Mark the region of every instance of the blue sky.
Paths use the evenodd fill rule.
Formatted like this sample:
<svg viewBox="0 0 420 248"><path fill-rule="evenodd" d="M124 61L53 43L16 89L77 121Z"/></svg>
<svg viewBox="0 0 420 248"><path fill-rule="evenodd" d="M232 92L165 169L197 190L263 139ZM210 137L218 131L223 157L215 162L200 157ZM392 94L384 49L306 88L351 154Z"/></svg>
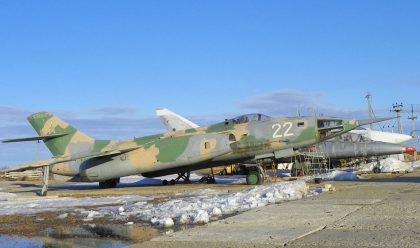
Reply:
<svg viewBox="0 0 420 248"><path fill-rule="evenodd" d="M239 114L250 112L261 112L278 116L295 114L298 108L307 112L312 108L327 115L366 117L366 92L373 94L373 106L378 115L388 115L392 103L414 104L420 110L420 102L417 98L420 87L420 1L198 1L8 1L0 0L0 138L25 136L35 134L24 119L29 113L40 111L53 112L96 138L108 138L121 139L163 131L163 127L154 116L155 107L167 107L192 119L202 125ZM33 152L33 144L0 145L0 163L12 163L30 159L28 154L15 159L9 155L18 149Z"/></svg>

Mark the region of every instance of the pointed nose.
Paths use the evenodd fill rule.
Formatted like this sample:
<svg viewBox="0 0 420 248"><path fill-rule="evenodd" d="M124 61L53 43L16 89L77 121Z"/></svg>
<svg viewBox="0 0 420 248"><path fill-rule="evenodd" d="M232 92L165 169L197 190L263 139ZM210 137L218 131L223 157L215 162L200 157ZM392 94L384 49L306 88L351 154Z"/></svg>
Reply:
<svg viewBox="0 0 420 248"><path fill-rule="evenodd" d="M414 153L416 150L414 147L405 147L404 153Z"/></svg>

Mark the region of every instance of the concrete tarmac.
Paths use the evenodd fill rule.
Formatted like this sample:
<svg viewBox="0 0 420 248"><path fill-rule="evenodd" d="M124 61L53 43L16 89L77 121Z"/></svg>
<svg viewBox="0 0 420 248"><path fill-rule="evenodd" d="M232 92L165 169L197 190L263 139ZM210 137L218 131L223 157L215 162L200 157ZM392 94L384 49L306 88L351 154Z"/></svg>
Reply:
<svg viewBox="0 0 420 248"><path fill-rule="evenodd" d="M387 179L377 179L343 182L332 182L338 191L323 193L317 196L301 200L282 203L252 210L206 225L180 231L167 235L157 237L145 243L133 245L132 247L273 247L414 247L420 247L420 170L400 177Z"/></svg>

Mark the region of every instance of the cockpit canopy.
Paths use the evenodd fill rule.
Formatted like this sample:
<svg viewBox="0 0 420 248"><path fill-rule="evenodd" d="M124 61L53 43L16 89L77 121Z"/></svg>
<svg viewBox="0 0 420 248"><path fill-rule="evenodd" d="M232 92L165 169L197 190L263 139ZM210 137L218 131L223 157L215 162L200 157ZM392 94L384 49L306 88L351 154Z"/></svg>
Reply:
<svg viewBox="0 0 420 248"><path fill-rule="evenodd" d="M254 113L256 114L248 114L239 116L235 118L229 120L236 124L246 123L256 121L261 121L265 120L272 119L272 117L262 114Z"/></svg>
<svg viewBox="0 0 420 248"><path fill-rule="evenodd" d="M344 130L343 121L342 119L333 118L329 119L319 118L317 121L318 132L319 132L321 138L323 139L336 134Z"/></svg>

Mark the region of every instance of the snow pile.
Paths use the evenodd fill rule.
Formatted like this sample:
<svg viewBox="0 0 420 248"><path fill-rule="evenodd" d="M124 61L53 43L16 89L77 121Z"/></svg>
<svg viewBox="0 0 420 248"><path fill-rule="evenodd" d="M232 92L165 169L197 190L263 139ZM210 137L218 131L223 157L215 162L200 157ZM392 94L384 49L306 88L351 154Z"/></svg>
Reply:
<svg viewBox="0 0 420 248"><path fill-rule="evenodd" d="M127 222L130 217L134 219L151 223L156 226L169 227L176 225L189 224L203 224L227 214L233 214L251 209L289 200L295 200L312 194L308 191L308 187L304 181L300 180L291 182L280 182L266 185L262 185L234 193L229 193L225 190L201 189L187 193L168 196L169 201L157 203L149 203L155 197L151 196L136 196L132 195L94 198L89 197L81 198L73 198L69 197L57 198L40 198L0 202L0 215L29 214L35 214L40 212L53 211L62 212L55 218L60 219L65 219L70 215L79 215L84 222L92 221L97 218L104 218L104 217Z"/></svg>
<svg viewBox="0 0 420 248"><path fill-rule="evenodd" d="M143 200L148 200L153 198L141 196L115 196L113 197L91 198L92 197L80 198L73 198L69 197L57 198L39 198L26 200L8 201L0 202L0 215L27 214L31 214L48 211L60 211L71 210L76 207L91 206L96 206L111 205L124 204L131 203ZM9 193L3 193L6 194L11 194Z"/></svg>
<svg viewBox="0 0 420 248"><path fill-rule="evenodd" d="M308 194L308 187L304 181L296 181L292 182L282 182L258 186L241 192L224 194L218 195L213 192L210 194L198 195L181 199L177 199L157 204L149 204L145 202L140 202L133 204L124 206L123 213L116 208L111 209L107 207L96 209L105 215L111 213L114 217L123 216L133 216L138 218L143 221L152 223L154 225L165 227L169 227L178 224L204 224L225 214L231 214L274 203L290 200L300 199Z"/></svg>
<svg viewBox="0 0 420 248"><path fill-rule="evenodd" d="M319 176L317 176L323 179L323 180L334 181L350 181L359 180L358 176L352 172L351 171L347 171L333 170L333 171L323 174L322 174Z"/></svg>
<svg viewBox="0 0 420 248"><path fill-rule="evenodd" d="M380 160L380 165L379 167L381 172L391 173L392 172L404 172L402 173L408 172L412 172L413 168L407 163L401 161L397 159L390 157L385 159ZM359 170L359 171L364 172L372 172L373 168L377 166L377 162L376 161L361 166Z"/></svg>
<svg viewBox="0 0 420 248"><path fill-rule="evenodd" d="M414 168L419 168L420 166L420 160L417 161L413 162L412 161L411 166Z"/></svg>

